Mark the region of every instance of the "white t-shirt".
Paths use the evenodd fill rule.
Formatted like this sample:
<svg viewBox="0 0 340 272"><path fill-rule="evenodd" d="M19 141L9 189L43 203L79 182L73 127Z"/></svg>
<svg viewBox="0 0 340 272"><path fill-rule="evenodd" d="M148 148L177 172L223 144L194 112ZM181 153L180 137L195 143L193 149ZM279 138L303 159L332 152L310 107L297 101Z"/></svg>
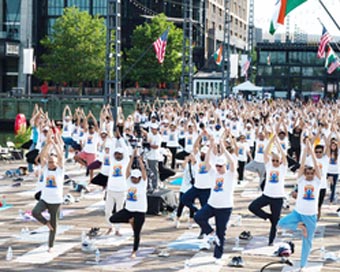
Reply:
<svg viewBox="0 0 340 272"><path fill-rule="evenodd" d="M126 183L126 179L125 174L126 176L126 170L129 158L126 153L124 156L122 160L121 161L117 161L114 157L114 156L111 151L110 153L112 154L110 160L110 165L108 179L107 189L111 191L118 192L122 192L126 191L127 187Z"/></svg>
<svg viewBox="0 0 340 272"><path fill-rule="evenodd" d="M99 139L98 133L96 132L92 133L94 134L86 133L85 133L83 138L84 142L84 146L83 151L87 153L94 154L96 154L97 150L98 143Z"/></svg>
<svg viewBox="0 0 340 272"><path fill-rule="evenodd" d="M71 121L66 122L64 119L63 123L63 127L62 136L63 137L67 138L72 137L72 133L73 133L74 126Z"/></svg>
<svg viewBox="0 0 340 272"><path fill-rule="evenodd" d="M320 180L316 177L311 181L306 181L303 175L298 181L298 192L295 209L298 213L305 215L316 215L318 212L318 201L320 186Z"/></svg>
<svg viewBox="0 0 340 272"><path fill-rule="evenodd" d="M251 128L250 130L246 129L245 128L244 132L246 139L247 142L250 147L254 147L255 138L255 134L254 129Z"/></svg>
<svg viewBox="0 0 340 272"><path fill-rule="evenodd" d="M169 130L168 135L167 143L167 147L178 147L179 144L178 143L179 138L178 137L178 132L177 130L173 131Z"/></svg>
<svg viewBox="0 0 340 272"><path fill-rule="evenodd" d="M196 161L197 161L193 168L195 173L195 182L194 187L198 189L210 189L211 187L212 181L209 177L206 164L204 161L202 162L199 155L197 153L196 157Z"/></svg>
<svg viewBox="0 0 340 272"><path fill-rule="evenodd" d="M189 163L187 163L184 169L183 174L182 185L181 183L180 191L181 193L185 193L187 191L192 187L191 180L191 176L189 168ZM191 172L193 177L195 178L194 164L193 166L191 163Z"/></svg>
<svg viewBox="0 0 340 272"><path fill-rule="evenodd" d="M282 140L278 139L280 140L278 140L280 145L281 145L282 148L285 153L287 154L287 152L289 148L289 141L287 137L286 137Z"/></svg>
<svg viewBox="0 0 340 272"><path fill-rule="evenodd" d="M45 201L46 203L51 204L59 204L63 202L63 187L64 173L63 169L62 169L58 167L54 171L48 170L48 166L45 166L43 170L44 184L42 188L41 199Z"/></svg>
<svg viewBox="0 0 340 272"><path fill-rule="evenodd" d="M190 153L193 151L193 147L195 142L197 138L197 134L195 133L190 134L190 133L187 132L185 136L185 149L184 147L185 152Z"/></svg>
<svg viewBox="0 0 340 272"><path fill-rule="evenodd" d="M286 175L286 167L283 163L278 167L273 167L271 160L270 162L269 162L265 165L266 171L266 181L263 194L269 197L274 198L281 198L285 197L284 186L284 179Z"/></svg>
<svg viewBox="0 0 340 272"><path fill-rule="evenodd" d="M166 142L164 143L168 142L169 134L169 128L167 127L163 127L161 130L161 132L162 142Z"/></svg>
<svg viewBox="0 0 340 272"><path fill-rule="evenodd" d="M248 161L247 160L247 152L249 152L249 146L247 142L239 142L237 143L238 151L238 160L244 162Z"/></svg>
<svg viewBox="0 0 340 272"><path fill-rule="evenodd" d="M105 151L99 154L98 160L102 163L101 167L100 172L102 175L108 176L110 172L111 158L112 156L110 154L111 148L109 152L110 153L106 153Z"/></svg>
<svg viewBox="0 0 340 272"><path fill-rule="evenodd" d="M234 205L234 197L233 197L235 182L235 172L227 171L222 175L218 174L214 168L212 167L209 172L209 179L213 180L214 183L207 203L214 208L232 208Z"/></svg>
<svg viewBox="0 0 340 272"><path fill-rule="evenodd" d="M317 162L320 170L321 172L321 182L320 189L326 189L327 187L327 172L329 164L329 160L327 155L325 155L320 159L317 158Z"/></svg>
<svg viewBox="0 0 340 272"><path fill-rule="evenodd" d="M79 126L75 125L74 125L72 133L72 139L79 144L80 137L79 133L80 135L80 130Z"/></svg>
<svg viewBox="0 0 340 272"><path fill-rule="evenodd" d="M131 182L130 176L127 180L127 188L128 188L127 192L126 205L125 207L128 211L133 212L141 212L145 213L147 210L147 183L145 180L141 179L139 183L136 184Z"/></svg>
<svg viewBox="0 0 340 272"><path fill-rule="evenodd" d="M328 163L328 169L327 173L332 174L339 174L339 170L340 166L339 161L339 156L338 154L338 158L329 158Z"/></svg>
<svg viewBox="0 0 340 272"><path fill-rule="evenodd" d="M148 141L151 145L155 145L159 147L157 149L153 149L151 148L147 156L148 160L156 160L158 161L160 157L160 151L162 139L161 135L158 133L155 135L151 133L149 133L148 136Z"/></svg>
<svg viewBox="0 0 340 272"><path fill-rule="evenodd" d="M264 163L264 151L267 145L268 141L266 140L260 141L258 138L256 141L256 146L254 162L255 161L260 163Z"/></svg>

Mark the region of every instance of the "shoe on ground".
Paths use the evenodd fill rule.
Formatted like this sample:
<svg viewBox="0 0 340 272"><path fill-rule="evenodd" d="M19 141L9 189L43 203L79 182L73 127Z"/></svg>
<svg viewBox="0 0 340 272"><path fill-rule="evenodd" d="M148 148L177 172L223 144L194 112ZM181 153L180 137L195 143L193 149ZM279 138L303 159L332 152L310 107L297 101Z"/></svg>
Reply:
<svg viewBox="0 0 340 272"><path fill-rule="evenodd" d="M100 228L91 228L89 232L88 231L87 235L92 238L98 236L99 234L99 232Z"/></svg>
<svg viewBox="0 0 340 272"><path fill-rule="evenodd" d="M239 235L239 239L246 240L250 240L252 239L252 235L251 235L250 231L244 231Z"/></svg>
<svg viewBox="0 0 340 272"><path fill-rule="evenodd" d="M178 229L179 229L180 225L180 221L178 220L176 220L175 224L175 228Z"/></svg>
<svg viewBox="0 0 340 272"><path fill-rule="evenodd" d="M218 265L223 265L223 261L222 258L217 259L219 258L215 258L215 264Z"/></svg>
<svg viewBox="0 0 340 272"><path fill-rule="evenodd" d="M206 238L209 244L217 244L215 245L220 246L220 242L219 238L215 235L208 235Z"/></svg>
<svg viewBox="0 0 340 272"><path fill-rule="evenodd" d="M244 262L241 256L236 256L232 258L228 265L232 267L242 267L244 266Z"/></svg>
<svg viewBox="0 0 340 272"><path fill-rule="evenodd" d="M81 248L83 252L94 252L98 249L97 248L91 240L85 239L82 243Z"/></svg>

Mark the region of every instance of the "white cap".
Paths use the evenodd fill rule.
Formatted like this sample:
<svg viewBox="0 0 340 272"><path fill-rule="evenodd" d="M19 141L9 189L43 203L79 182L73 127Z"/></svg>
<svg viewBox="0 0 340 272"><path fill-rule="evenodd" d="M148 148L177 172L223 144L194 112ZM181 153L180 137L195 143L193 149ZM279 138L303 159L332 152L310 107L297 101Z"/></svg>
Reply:
<svg viewBox="0 0 340 272"><path fill-rule="evenodd" d="M43 130L42 131L48 130L47 131L50 129L49 126L47 126L43 127Z"/></svg>
<svg viewBox="0 0 340 272"><path fill-rule="evenodd" d="M158 124L156 123L152 123L150 126L151 129L158 129Z"/></svg>
<svg viewBox="0 0 340 272"><path fill-rule="evenodd" d="M169 120L168 119L164 119L163 122L164 123L169 123Z"/></svg>
<svg viewBox="0 0 340 272"><path fill-rule="evenodd" d="M101 135L103 133L108 134L108 132L104 129L102 129L100 133Z"/></svg>
<svg viewBox="0 0 340 272"><path fill-rule="evenodd" d="M131 177L133 177L137 178L141 177L141 171L138 169L133 169L131 172Z"/></svg>
<svg viewBox="0 0 340 272"><path fill-rule="evenodd" d="M111 144L108 140L105 144L105 148L111 148Z"/></svg>
<svg viewBox="0 0 340 272"><path fill-rule="evenodd" d="M123 154L124 153L124 149L120 147L117 147L114 152L114 153L118 153Z"/></svg>
<svg viewBox="0 0 340 272"><path fill-rule="evenodd" d="M248 124L247 122L246 127L252 127L252 126L249 122Z"/></svg>
<svg viewBox="0 0 340 272"><path fill-rule="evenodd" d="M223 156L221 156L216 159L216 163L214 164L219 165L226 165L227 162L225 157Z"/></svg>
<svg viewBox="0 0 340 272"><path fill-rule="evenodd" d="M206 154L209 150L208 145L207 147L206 145L202 147L200 151L201 153L205 153Z"/></svg>

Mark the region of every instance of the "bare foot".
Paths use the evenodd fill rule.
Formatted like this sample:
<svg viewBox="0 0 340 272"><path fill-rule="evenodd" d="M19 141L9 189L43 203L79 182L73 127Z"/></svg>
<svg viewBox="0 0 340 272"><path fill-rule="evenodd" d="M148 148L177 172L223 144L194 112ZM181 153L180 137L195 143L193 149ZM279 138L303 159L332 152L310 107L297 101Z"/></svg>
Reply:
<svg viewBox="0 0 340 272"><path fill-rule="evenodd" d="M46 226L47 226L50 231L54 231L54 229L51 225L50 222L47 222Z"/></svg>
<svg viewBox="0 0 340 272"><path fill-rule="evenodd" d="M50 246L47 251L49 252L47 253L52 253L52 248Z"/></svg>
<svg viewBox="0 0 340 272"><path fill-rule="evenodd" d="M117 236L122 236L122 235L117 229L115 232L116 237Z"/></svg>
<svg viewBox="0 0 340 272"><path fill-rule="evenodd" d="M307 235L307 229L304 223L299 223L297 228L301 230L304 237L307 238L308 233Z"/></svg>
<svg viewBox="0 0 340 272"><path fill-rule="evenodd" d="M112 230L112 228L109 228L106 233L105 235L107 235L111 234Z"/></svg>
<svg viewBox="0 0 340 272"><path fill-rule="evenodd" d="M134 259L136 258L136 251L133 251L131 255L131 258Z"/></svg>

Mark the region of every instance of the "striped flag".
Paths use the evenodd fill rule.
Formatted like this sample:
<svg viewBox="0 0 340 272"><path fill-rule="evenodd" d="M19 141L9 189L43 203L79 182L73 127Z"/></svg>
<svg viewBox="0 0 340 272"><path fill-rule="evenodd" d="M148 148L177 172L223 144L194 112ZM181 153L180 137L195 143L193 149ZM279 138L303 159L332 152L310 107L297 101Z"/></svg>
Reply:
<svg viewBox="0 0 340 272"><path fill-rule="evenodd" d="M242 70L242 75L244 75L247 81L248 77L248 70L250 66L251 62L251 57L248 57L246 61L243 65Z"/></svg>
<svg viewBox="0 0 340 272"><path fill-rule="evenodd" d="M223 44L220 45L220 46L214 54L214 59L216 64L220 66L222 63L222 56L223 48Z"/></svg>
<svg viewBox="0 0 340 272"><path fill-rule="evenodd" d="M156 56L157 58L159 63L161 64L165 61L164 60L166 49L167 41L169 29L167 29L153 44L154 50L155 48Z"/></svg>
<svg viewBox="0 0 340 272"><path fill-rule="evenodd" d="M323 29L322 32L322 36L321 36L319 45L317 55L318 58L325 58L325 51L327 44L331 41L332 37L331 36L328 32L324 25L322 25Z"/></svg>
<svg viewBox="0 0 340 272"><path fill-rule="evenodd" d="M331 47L329 45L326 56L325 68L327 69L327 73L330 74L334 72L334 71L340 67L340 61L338 57Z"/></svg>

